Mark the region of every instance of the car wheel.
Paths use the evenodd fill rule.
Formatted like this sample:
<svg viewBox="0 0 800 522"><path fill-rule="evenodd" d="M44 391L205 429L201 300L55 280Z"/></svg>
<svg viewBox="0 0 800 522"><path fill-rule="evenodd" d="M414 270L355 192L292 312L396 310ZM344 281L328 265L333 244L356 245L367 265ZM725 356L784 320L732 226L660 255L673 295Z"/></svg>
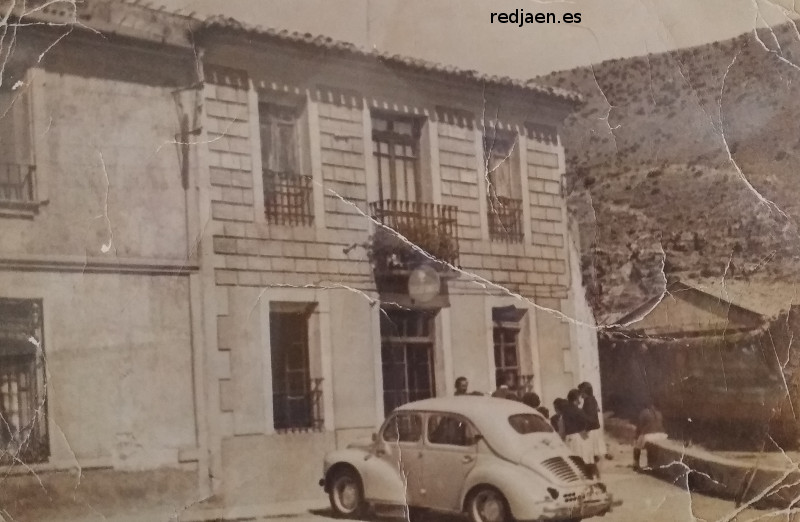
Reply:
<svg viewBox="0 0 800 522"><path fill-rule="evenodd" d="M337 517L358 518L363 515L365 505L363 487L360 477L354 470L345 468L335 473L331 485L329 493L329 498L332 509Z"/></svg>
<svg viewBox="0 0 800 522"><path fill-rule="evenodd" d="M482 487L471 494L467 507L467 514L472 522L507 522L511 519L507 501L499 491L490 487Z"/></svg>

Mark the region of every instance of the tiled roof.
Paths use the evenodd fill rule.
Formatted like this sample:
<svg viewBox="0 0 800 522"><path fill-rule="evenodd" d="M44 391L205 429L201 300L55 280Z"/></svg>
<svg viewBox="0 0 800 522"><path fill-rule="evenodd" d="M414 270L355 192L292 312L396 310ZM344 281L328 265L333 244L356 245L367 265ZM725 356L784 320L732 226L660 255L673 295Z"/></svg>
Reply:
<svg viewBox="0 0 800 522"><path fill-rule="evenodd" d="M255 36L274 41L300 45L321 50L337 52L362 58L375 60L390 66L401 67L416 71L443 75L480 84L518 89L540 95L553 97L574 105L583 103L582 95L563 89L543 86L535 82L516 79L510 77L484 74L474 70L468 70L416 58L372 50L366 50L354 44L337 40L326 36L283 30L277 30L243 23L233 18L218 15L206 19L202 24L202 28L209 30L225 30Z"/></svg>
<svg viewBox="0 0 800 522"><path fill-rule="evenodd" d="M189 32L196 33L205 30L225 30L285 43L299 45L320 50L340 53L380 62L389 66L406 68L415 71L447 76L479 84L518 89L530 93L555 98L572 105L583 104L583 98L577 93L562 89L544 86L533 81L486 74L416 58L372 50L366 50L354 44L337 40L326 36L285 30L277 30L243 23L233 18L220 15L203 18L192 13L155 6L144 0L85 0L75 8L66 0L61 2L45 3L43 8L29 9L23 13L26 17L50 22L59 21L66 23L74 22L76 16L83 25L102 32L118 33L181 45L192 44L183 33ZM115 3L124 11L115 13L113 7ZM0 5L6 4L9 0L0 0ZM170 26L177 26L178 31L171 30Z"/></svg>

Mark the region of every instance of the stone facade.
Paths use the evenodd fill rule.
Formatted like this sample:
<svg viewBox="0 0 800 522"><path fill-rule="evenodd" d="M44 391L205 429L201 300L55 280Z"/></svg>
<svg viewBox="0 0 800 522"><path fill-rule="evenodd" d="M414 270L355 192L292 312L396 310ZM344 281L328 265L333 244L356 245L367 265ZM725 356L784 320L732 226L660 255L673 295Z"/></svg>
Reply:
<svg viewBox="0 0 800 522"><path fill-rule="evenodd" d="M374 432L390 407L415 397L450 394L456 376L468 376L473 389L491 393L499 371L514 371L548 404L584 379L595 382L593 344L585 345L572 319L577 314L589 322L561 189L565 160L558 129L573 103L568 97L495 81L486 84L465 74L389 64L368 54L217 23L204 23L129 5L130 17L96 16L91 21L113 37L106 43L80 31L40 65L21 59L15 71L30 76L38 199L23 206L27 215L0 219L0 298L36 298L44 302L45 351L55 387L48 398L52 463L72 460L118 471L171 469L197 474L197 495L209 495L225 505L247 506L319 496L318 477L323 453ZM453 257L450 267L435 264L442 280L439 296L418 302L403 289L416 265L390 273L401 286L389 291L374 262L376 231L387 231L380 223L394 223L415 234L431 234ZM495 129L512 138L507 198L517 206L502 218L518 235L505 237L490 225L499 209L483 142ZM52 34L38 28L30 30L32 58ZM70 456L54 434L61 429L75 452ZM89 416L90 430L79 411L108 412ZM152 15L163 26L138 23Z"/></svg>

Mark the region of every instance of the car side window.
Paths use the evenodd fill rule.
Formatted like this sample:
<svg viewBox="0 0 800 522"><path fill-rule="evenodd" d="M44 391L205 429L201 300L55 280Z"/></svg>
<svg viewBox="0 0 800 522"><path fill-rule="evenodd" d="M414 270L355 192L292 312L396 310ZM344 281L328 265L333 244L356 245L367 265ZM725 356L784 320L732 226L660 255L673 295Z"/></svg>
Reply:
<svg viewBox="0 0 800 522"><path fill-rule="evenodd" d="M435 414L430 416L428 420L427 435L428 441L432 444L436 444L460 446L470 446L474 444L474 433L467 421L456 416L444 414Z"/></svg>
<svg viewBox="0 0 800 522"><path fill-rule="evenodd" d="M406 413L398 414L391 418L384 429L383 434L383 440L387 442L416 442L420 440L422 433L422 420L420 414Z"/></svg>

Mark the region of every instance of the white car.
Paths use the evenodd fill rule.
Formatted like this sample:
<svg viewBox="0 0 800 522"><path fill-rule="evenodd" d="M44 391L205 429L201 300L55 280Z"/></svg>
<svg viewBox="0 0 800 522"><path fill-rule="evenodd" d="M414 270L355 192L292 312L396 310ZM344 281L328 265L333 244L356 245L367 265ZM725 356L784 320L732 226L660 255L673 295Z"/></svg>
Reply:
<svg viewBox="0 0 800 522"><path fill-rule="evenodd" d="M546 520L574 521L607 513L616 505L604 484L591 478L582 459L571 453L544 417L528 406L512 400L477 396L461 396L429 399L407 404L396 409L370 441L353 444L325 455L321 484L329 495L331 505L337 516L355 518L362 516L368 506L400 506L449 513L466 513L473 522L494 522Z"/></svg>

